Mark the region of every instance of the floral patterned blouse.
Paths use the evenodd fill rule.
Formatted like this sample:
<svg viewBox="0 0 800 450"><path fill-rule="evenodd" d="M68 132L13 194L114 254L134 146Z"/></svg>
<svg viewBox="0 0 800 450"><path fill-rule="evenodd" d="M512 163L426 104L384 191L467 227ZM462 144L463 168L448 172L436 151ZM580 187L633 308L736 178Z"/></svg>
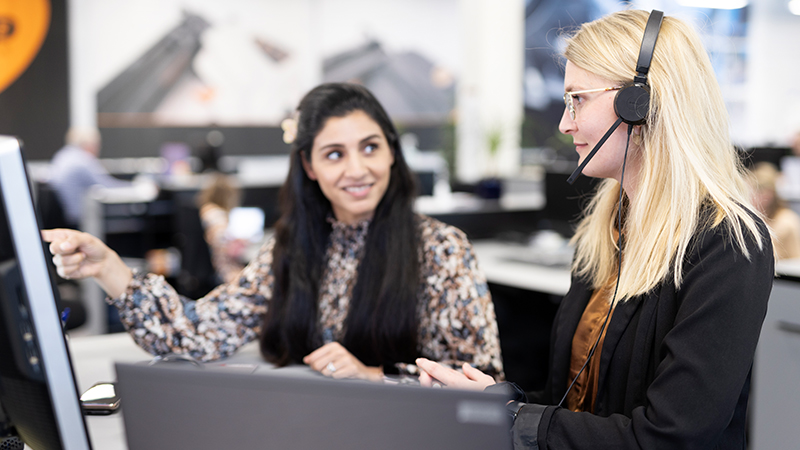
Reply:
<svg viewBox="0 0 800 450"><path fill-rule="evenodd" d="M245 267L234 282L221 285L199 300L193 301L181 296L159 275L136 272L125 293L115 299L106 300L119 309L121 320L137 343L152 354L185 353L202 360L208 361L229 356L243 345L258 338L263 314L267 311L273 288L272 252L275 241L272 237L263 244L256 258ZM456 367L467 362L498 379L504 378L495 312L485 278L480 270L471 245L462 231L425 216L419 216L422 240L418 346L422 356ZM325 342L340 340L344 335L343 325L349 309L349 303L370 221L349 225L332 220L332 229L326 254L327 263L320 290L319 325ZM414 374L417 367L398 363L399 373Z"/></svg>

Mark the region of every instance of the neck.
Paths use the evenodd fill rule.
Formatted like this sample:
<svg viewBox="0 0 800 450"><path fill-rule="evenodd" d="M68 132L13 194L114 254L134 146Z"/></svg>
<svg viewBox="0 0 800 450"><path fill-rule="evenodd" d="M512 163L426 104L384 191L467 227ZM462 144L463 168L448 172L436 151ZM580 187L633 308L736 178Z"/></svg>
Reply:
<svg viewBox="0 0 800 450"><path fill-rule="evenodd" d="M635 145L632 141L628 152L624 172L624 179L621 170L618 177L615 177L619 183L621 179L622 188L631 203L636 195L639 187L641 163L643 149L639 145Z"/></svg>
<svg viewBox="0 0 800 450"><path fill-rule="evenodd" d="M334 216L337 222L347 225L356 225L361 222L371 220L374 216L374 210L364 214L353 214L338 210L334 206L333 210Z"/></svg>

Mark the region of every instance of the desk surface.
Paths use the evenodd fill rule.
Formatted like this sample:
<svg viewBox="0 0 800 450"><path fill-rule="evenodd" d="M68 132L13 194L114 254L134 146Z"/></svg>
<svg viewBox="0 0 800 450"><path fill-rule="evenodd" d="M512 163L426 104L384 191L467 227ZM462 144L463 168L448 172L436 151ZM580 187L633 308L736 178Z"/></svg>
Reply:
<svg viewBox="0 0 800 450"><path fill-rule="evenodd" d="M800 278L800 258L792 259L776 261L776 272L781 276L785 276L797 278Z"/></svg>
<svg viewBox="0 0 800 450"><path fill-rule="evenodd" d="M493 240L479 240L472 243L481 268L487 279L491 283L533 291L565 296L571 284L570 272L568 268L558 267L552 267L516 261L511 257L533 251L524 245ZM780 277L800 278L800 258L776 261L776 274Z"/></svg>
<svg viewBox="0 0 800 450"><path fill-rule="evenodd" d="M478 259L479 267L483 270L488 282L527 290L559 295L565 295L569 289L571 283L570 272L568 268L548 266L522 262L512 260L511 257L532 251L523 244L510 243L493 240L480 240L473 242L473 248Z"/></svg>

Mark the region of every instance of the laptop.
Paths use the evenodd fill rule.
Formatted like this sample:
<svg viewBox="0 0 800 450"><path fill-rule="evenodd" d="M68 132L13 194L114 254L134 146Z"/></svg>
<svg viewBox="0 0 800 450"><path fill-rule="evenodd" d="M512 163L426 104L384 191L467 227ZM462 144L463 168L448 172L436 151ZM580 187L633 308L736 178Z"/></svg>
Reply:
<svg viewBox="0 0 800 450"><path fill-rule="evenodd" d="M374 449L398 450L417 449L511 449L510 420L505 410L507 399L503 395L456 390L425 388L419 386L380 384L351 380L335 380L308 374L301 376L280 369L251 373L247 371L212 368L201 369L190 365L149 365L116 363L117 391L120 396L129 450L185 449L325 449L329 450Z"/></svg>

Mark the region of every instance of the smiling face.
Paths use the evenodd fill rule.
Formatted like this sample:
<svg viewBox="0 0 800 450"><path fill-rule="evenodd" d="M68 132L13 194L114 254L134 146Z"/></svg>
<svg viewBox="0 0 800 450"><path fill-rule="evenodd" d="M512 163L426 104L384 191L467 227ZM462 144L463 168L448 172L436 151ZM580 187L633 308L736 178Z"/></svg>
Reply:
<svg viewBox="0 0 800 450"><path fill-rule="evenodd" d="M580 94L573 96L576 118L572 119L566 106L559 125L560 132L572 136L575 148L582 162L618 118L614 110L615 91ZM627 136L627 125L623 123L614 132L584 169L583 174L591 177L620 179ZM620 83L605 79L582 69L568 61L565 70L565 91L569 92L619 86ZM628 166L626 170L626 186L628 183L628 171L636 161L633 152L629 151Z"/></svg>
<svg viewBox="0 0 800 450"><path fill-rule="evenodd" d="M304 168L309 178L318 182L322 192L331 203L334 214L337 220L344 223L352 224L365 219L371 219L389 184L391 168L394 162L394 155L381 128L371 117L361 110L356 110L342 117L330 117L315 138L310 153L310 161L302 158Z"/></svg>

